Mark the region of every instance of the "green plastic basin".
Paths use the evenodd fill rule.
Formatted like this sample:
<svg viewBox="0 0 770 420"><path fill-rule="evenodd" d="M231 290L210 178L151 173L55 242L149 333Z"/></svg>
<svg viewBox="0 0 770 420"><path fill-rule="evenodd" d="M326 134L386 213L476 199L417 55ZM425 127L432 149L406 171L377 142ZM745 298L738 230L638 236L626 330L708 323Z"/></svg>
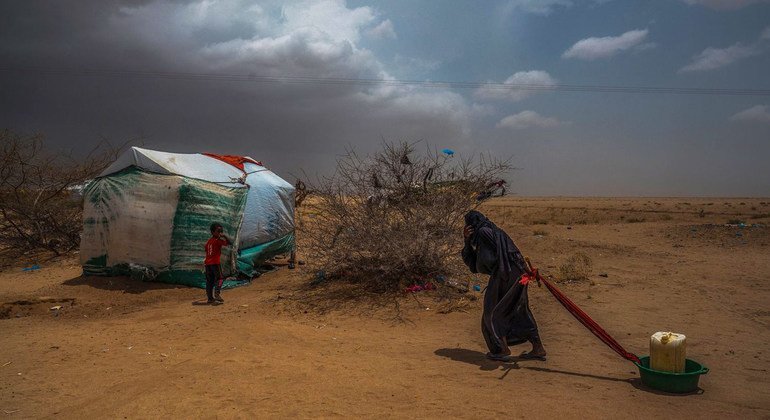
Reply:
<svg viewBox="0 0 770 420"><path fill-rule="evenodd" d="M639 369L641 380L645 386L658 390L671 393L689 393L697 390L700 375L708 373L709 369L696 361L686 358L685 369L684 373L674 373L654 370L649 368L650 363L649 356L644 356L640 358L641 363L635 363Z"/></svg>

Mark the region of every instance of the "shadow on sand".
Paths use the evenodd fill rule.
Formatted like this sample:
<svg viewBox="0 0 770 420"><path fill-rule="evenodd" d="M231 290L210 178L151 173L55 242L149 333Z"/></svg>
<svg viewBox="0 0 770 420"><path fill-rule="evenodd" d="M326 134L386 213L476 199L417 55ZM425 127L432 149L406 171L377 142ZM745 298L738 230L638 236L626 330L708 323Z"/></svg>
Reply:
<svg viewBox="0 0 770 420"><path fill-rule="evenodd" d="M519 362L544 363L536 360L526 359L519 359L514 356L511 358L511 362L504 362L489 360L484 353L478 351L460 348L443 348L435 351L436 355L449 358L453 360L475 365L479 366L481 370L490 371L496 370L501 367L507 371L498 379L504 379L511 369L526 369L541 372L575 376L617 382L625 382L630 383L630 380L589 374L584 373L559 370L536 366L519 366Z"/></svg>
<svg viewBox="0 0 770 420"><path fill-rule="evenodd" d="M153 282L148 282L136 280L123 276L114 277L86 276L82 275L65 281L62 284L66 286L88 286L99 289L114 291L123 291L124 293L139 294L149 291L154 290L183 289L188 289L190 286Z"/></svg>
<svg viewBox="0 0 770 420"><path fill-rule="evenodd" d="M484 353L478 351L460 348L440 348L433 353L439 356L448 358L452 360L479 366L480 370L487 371L493 371L498 369L502 366L514 369L519 369L518 364L516 361L509 363L498 361L488 359Z"/></svg>
<svg viewBox="0 0 770 420"><path fill-rule="evenodd" d="M644 386L639 378L623 379L605 376L549 368L537 366L520 366L518 362L524 362L543 363L538 361L526 359L517 359L514 355L511 362L500 362L487 359L485 353L478 351L460 348L442 348L436 350L434 353L439 356L448 358L452 360L479 366L480 370L487 371L492 371L497 370L502 367L505 371L499 379L504 379L511 370L525 369L552 374L556 374L588 378L606 381L627 383L639 390L659 395L670 396L685 396L702 394L704 390L700 389L693 392L684 394L676 394L668 393L652 389Z"/></svg>

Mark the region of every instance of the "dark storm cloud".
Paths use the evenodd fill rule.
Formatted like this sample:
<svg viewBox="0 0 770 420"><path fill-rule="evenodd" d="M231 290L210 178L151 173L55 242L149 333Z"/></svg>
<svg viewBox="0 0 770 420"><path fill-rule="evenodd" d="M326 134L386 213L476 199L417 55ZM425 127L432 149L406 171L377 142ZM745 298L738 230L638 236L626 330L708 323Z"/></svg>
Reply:
<svg viewBox="0 0 770 420"><path fill-rule="evenodd" d="M83 60L88 60L106 63L116 59L126 46L122 45L109 45L108 22L119 15L121 7L134 7L148 2L140 1L87 1L74 2L44 2L40 1L18 2L3 2L0 6L0 49L5 63L22 64L83 64Z"/></svg>
<svg viewBox="0 0 770 420"><path fill-rule="evenodd" d="M41 2L3 3L0 33L0 59L9 66L54 69L105 69L163 71L166 77L140 77L135 74L45 74L32 70L2 72L0 110L2 126L28 131L39 131L62 147L85 146L103 136L114 140L141 137L147 147L186 152L205 150L254 155L284 173L298 171L302 162L307 170L327 169L347 144L369 149L385 136L394 139L440 138L450 145L467 134L468 106L460 96L450 92L422 92L410 89L334 85L238 82L169 78L167 72L274 75L312 75L318 77L388 77L374 54L355 45L357 33L377 21L369 8L347 9L342 2L326 2L327 12L342 16L336 26L322 28L300 8L288 10L269 3L241 14L246 2L226 2L216 10L205 9L206 2L95 1L91 2Z"/></svg>

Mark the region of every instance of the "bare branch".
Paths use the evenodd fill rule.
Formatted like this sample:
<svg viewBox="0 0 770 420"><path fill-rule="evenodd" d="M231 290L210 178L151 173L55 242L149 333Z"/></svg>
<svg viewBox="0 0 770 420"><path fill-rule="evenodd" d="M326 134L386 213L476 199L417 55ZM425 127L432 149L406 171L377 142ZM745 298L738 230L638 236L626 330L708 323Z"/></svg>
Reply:
<svg viewBox="0 0 770 420"><path fill-rule="evenodd" d="M0 246L22 250L46 250L58 253L77 248L82 227L82 205L79 192L88 180L96 176L113 161L128 143L124 143L117 148L105 141L100 142L83 157L79 159L70 154L62 154L47 150L40 135L23 136L4 129L0 134L0 200Z"/></svg>

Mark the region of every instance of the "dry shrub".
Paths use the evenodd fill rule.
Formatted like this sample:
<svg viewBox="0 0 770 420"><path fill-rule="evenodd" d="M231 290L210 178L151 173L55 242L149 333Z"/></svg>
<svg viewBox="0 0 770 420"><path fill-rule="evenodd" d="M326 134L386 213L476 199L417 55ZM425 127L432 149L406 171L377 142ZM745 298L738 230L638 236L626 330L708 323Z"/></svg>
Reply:
<svg viewBox="0 0 770 420"><path fill-rule="evenodd" d="M558 277L560 281L569 282L583 281L587 280L591 274L593 263L591 258L587 255L581 252L578 252L569 257L564 264L561 265L558 270Z"/></svg>
<svg viewBox="0 0 770 420"><path fill-rule="evenodd" d="M309 267L324 280L340 279L364 285L368 291L381 292L398 290L407 285L433 279L440 274L453 277L462 265L459 258L462 240L463 215L504 185L499 177L511 169L507 161L484 157L463 159L428 150L425 155L416 154L412 144L402 142L397 144L384 143L382 150L371 156L362 157L350 150L338 160L335 174L318 180L310 187L314 192L313 200L306 202L307 210L314 213L313 222L303 223L300 228Z"/></svg>
<svg viewBox="0 0 770 420"><path fill-rule="evenodd" d="M83 157L79 158L47 150L40 135L20 135L4 129L0 134L0 248L11 248L19 254L28 251L50 251L57 255L77 249L82 228L82 200L79 193L85 182L99 173L116 158L122 147L115 148L103 141Z"/></svg>

